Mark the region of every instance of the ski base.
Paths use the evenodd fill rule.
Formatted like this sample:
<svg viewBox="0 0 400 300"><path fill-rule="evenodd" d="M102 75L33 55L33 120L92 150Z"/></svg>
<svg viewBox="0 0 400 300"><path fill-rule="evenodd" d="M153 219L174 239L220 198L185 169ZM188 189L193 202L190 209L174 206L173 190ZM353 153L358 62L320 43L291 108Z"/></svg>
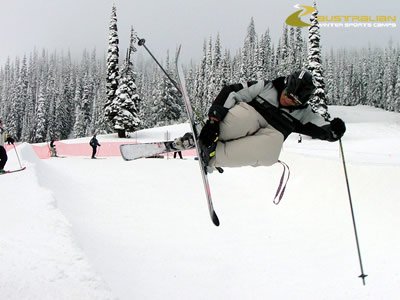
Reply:
<svg viewBox="0 0 400 300"><path fill-rule="evenodd" d="M211 192L207 174L207 166L201 158L201 150L199 144L199 134L197 131L194 112L187 92L185 78L183 70L181 66L179 65L178 60L180 52L180 47L179 47L176 58L176 67L178 75L178 82L180 87L180 91L182 95L182 97L189 119L191 127L195 141L196 150L199 155L199 165L201 172L203 184L207 200L208 208L210 216L212 221L215 226L219 226L220 224L218 217L213 207L213 204Z"/></svg>
<svg viewBox="0 0 400 300"><path fill-rule="evenodd" d="M194 149L194 147L190 147L186 149L179 150L172 147L173 141L167 141L165 142L158 142L138 144L124 144L120 146L120 151L122 156L124 160L128 161L143 158L157 157L160 155L168 153L189 150Z"/></svg>

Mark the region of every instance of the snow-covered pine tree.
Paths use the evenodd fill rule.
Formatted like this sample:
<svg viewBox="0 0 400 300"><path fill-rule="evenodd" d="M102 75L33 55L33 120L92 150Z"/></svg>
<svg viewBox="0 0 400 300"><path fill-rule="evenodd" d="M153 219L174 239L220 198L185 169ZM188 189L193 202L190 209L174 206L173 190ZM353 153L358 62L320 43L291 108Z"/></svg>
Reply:
<svg viewBox="0 0 400 300"><path fill-rule="evenodd" d="M394 93L393 98L394 96L393 102L394 100L394 105L393 105L395 113L396 112L400 112L400 53L398 53L397 56L396 69L397 67L396 79Z"/></svg>
<svg viewBox="0 0 400 300"><path fill-rule="evenodd" d="M3 115L2 112L4 108L5 99L2 97L4 97L3 94L4 89L5 81L4 71L2 66L0 66L0 119Z"/></svg>
<svg viewBox="0 0 400 300"><path fill-rule="evenodd" d="M337 93L337 83L335 73L336 75L336 67L334 63L334 58L333 49L331 49L330 54L330 56L325 58L326 66L327 64L327 69L325 74L326 84L329 88L326 95L328 99L330 99L333 104L337 101L336 97Z"/></svg>
<svg viewBox="0 0 400 300"><path fill-rule="evenodd" d="M22 112L21 108L22 104L20 99L19 86L21 77L20 76L20 61L18 57L16 57L14 66L12 69L10 91L9 100L8 102L9 112L6 118L7 129L10 135L18 139L19 137L19 132L21 124L20 116Z"/></svg>
<svg viewBox="0 0 400 300"><path fill-rule="evenodd" d="M267 57L266 56L266 35L262 34L259 41L258 45L257 54L257 67L256 76L257 80L262 80L266 78L266 69L265 71Z"/></svg>
<svg viewBox="0 0 400 300"><path fill-rule="evenodd" d="M215 71L213 67L213 52L212 39L210 36L208 43L206 57L205 74L204 89L206 105L207 109L209 107L213 100L213 96L215 88Z"/></svg>
<svg viewBox="0 0 400 300"><path fill-rule="evenodd" d="M62 59L62 63L60 76L59 81L60 95L57 99L56 104L56 126L54 139L67 139L72 129L73 123L73 115L75 110L75 106L73 101L74 95L74 77L71 56L68 51L67 57Z"/></svg>
<svg viewBox="0 0 400 300"><path fill-rule="evenodd" d="M383 108L382 100L383 94L383 85L384 65L384 61L383 56L378 50L374 50L372 54L373 63L371 71L371 80L369 86L369 95L367 104L379 108Z"/></svg>
<svg viewBox="0 0 400 300"><path fill-rule="evenodd" d="M154 76L154 73L145 68L143 64L140 67L139 65L141 77L140 78L140 82L138 82L138 92L142 96L142 100L140 104L139 117L141 124L140 128L149 128L154 126L156 122L153 122L152 114L150 113L153 100L152 92L154 88L153 83L151 76Z"/></svg>
<svg viewBox="0 0 400 300"><path fill-rule="evenodd" d="M82 137L86 136L87 132L86 131L85 120L84 111L81 106L82 106L82 102L83 86L83 77L81 81L79 76L76 77L75 92L74 98L75 108L75 120L73 130L73 135L75 138Z"/></svg>
<svg viewBox="0 0 400 300"><path fill-rule="evenodd" d="M394 111L394 94L395 76L397 71L396 64L397 59L395 50L393 47L393 42L389 40L389 47L386 48L384 54L384 63L385 67L383 71L383 82L382 103L384 110Z"/></svg>
<svg viewBox="0 0 400 300"><path fill-rule="evenodd" d="M255 53L257 38L256 30L255 29L255 25L253 17L252 17L247 29L247 34L244 41L244 45L242 49L241 54L240 74L239 74L241 82L246 82L256 80L257 64L255 57Z"/></svg>
<svg viewBox="0 0 400 300"><path fill-rule="evenodd" d="M35 120L35 129L34 142L39 143L39 142L43 142L46 140L47 128L47 122L48 116L46 100L45 95L45 88L43 82L44 82L43 75L39 83L39 90L36 109Z"/></svg>
<svg viewBox="0 0 400 300"><path fill-rule="evenodd" d="M269 80L271 80L274 76L273 77L274 63L273 65L274 59L274 53L273 46L271 43L271 39L269 30L268 28L264 34L264 52L265 58L264 56L263 78Z"/></svg>
<svg viewBox="0 0 400 300"><path fill-rule="evenodd" d="M294 43L293 50L295 53L294 57L295 59L295 69L301 69L305 67L305 63L307 60L307 47L306 43L303 38L303 34L302 29L301 27L296 27L295 32L295 38Z"/></svg>
<svg viewBox="0 0 400 300"><path fill-rule="evenodd" d="M110 107L115 97L119 84L118 82L119 78L119 44L117 24L116 6L113 5L112 9L110 25L109 26L109 42L107 58L107 79L106 83L107 91L107 100L105 104L104 111L106 117L111 121L115 116L116 112L110 109Z"/></svg>
<svg viewBox="0 0 400 300"><path fill-rule="evenodd" d="M218 33L217 36L214 46L213 59L212 67L213 65L214 75L214 90L212 96L212 100L213 102L215 98L218 93L223 86L224 77L223 76L223 62L220 36Z"/></svg>
<svg viewBox="0 0 400 300"><path fill-rule="evenodd" d="M232 68L230 52L228 49L225 49L221 67L222 69L222 80L221 84L222 86L229 85L232 81Z"/></svg>
<svg viewBox="0 0 400 300"><path fill-rule="evenodd" d="M159 88L159 93L158 97L159 103L158 109L159 125L173 124L180 120L182 113L182 104L177 90L166 76L162 76ZM167 52L167 55L165 67L166 72L173 78L174 77L170 67L170 63L169 52Z"/></svg>
<svg viewBox="0 0 400 300"><path fill-rule="evenodd" d="M135 74L133 70L133 65L131 58L136 49L133 45L136 43L137 37L132 27L131 30L130 45L128 49L124 65L121 73L120 84L116 92L116 97L110 107L112 114L116 114L112 121L115 130L117 131L120 138L126 138L126 131L132 132L138 129L141 123L138 115L139 109L140 98L136 91L137 88L135 82Z"/></svg>
<svg viewBox="0 0 400 300"><path fill-rule="evenodd" d="M295 29L294 27L290 27L288 30L288 46L289 44L288 51L288 55L287 59L289 66L290 69L288 70L291 74L294 71L299 69L296 64L298 55L296 47L295 36Z"/></svg>
<svg viewBox="0 0 400 300"><path fill-rule="evenodd" d="M208 110L206 98L207 85L206 84L206 72L207 50L207 45L206 40L204 40L203 47L203 56L198 67L196 71L194 86L193 88L195 96L194 103L194 111L197 111L200 115L204 116L207 114Z"/></svg>
<svg viewBox="0 0 400 300"><path fill-rule="evenodd" d="M107 100L106 83L102 78L104 73L106 69L106 59L101 59L99 60L92 58L93 71L94 83L95 86L93 96L91 125L90 132L94 132L103 133L112 132L108 118L104 114L104 106Z"/></svg>
<svg viewBox="0 0 400 300"><path fill-rule="evenodd" d="M318 12L316 4L316 1L314 1L314 9L315 9L310 18L311 24L309 28L309 34L308 41L309 45L308 56L308 64L307 69L312 73L316 87L312 100L310 100L310 104L314 111L318 112L322 116L326 119L330 119L330 115L329 115L326 101L325 88L325 84L323 74L323 70L321 57L320 36L318 17Z"/></svg>
<svg viewBox="0 0 400 300"><path fill-rule="evenodd" d="M36 107L38 95L39 88L38 71L38 57L36 48L30 56L29 60L27 82L28 80L27 98L27 102L25 108L23 124L21 136L22 141L30 142L34 142L35 131L36 117L35 119L36 111Z"/></svg>
<svg viewBox="0 0 400 300"><path fill-rule="evenodd" d="M162 103L160 97L161 93L161 89L163 77L160 70L154 66L152 76L149 81L152 88L150 90L147 101L145 101L149 103L146 106L146 114L145 121L148 127L152 127L157 126L162 121L158 112L162 109Z"/></svg>
<svg viewBox="0 0 400 300"><path fill-rule="evenodd" d="M365 50L364 52L363 50L362 57L362 58L360 62L361 64L360 68L361 76L360 98L360 103L362 104L366 104L368 96L368 86L370 70L370 64L369 66L370 61L368 59L368 55ZM334 103L337 101L333 100L332 102Z"/></svg>
<svg viewBox="0 0 400 300"><path fill-rule="evenodd" d="M284 24L282 31L282 35L279 40L277 51L276 60L276 64L275 68L277 69L277 72L276 76L286 76L290 73L291 73L293 67L290 63L290 54L289 56L290 50L289 42L288 27Z"/></svg>
<svg viewBox="0 0 400 300"><path fill-rule="evenodd" d="M46 94L48 105L48 124L46 138L47 141L53 138L59 134L56 134L57 124L56 113L57 103L56 103L60 96L59 86L58 83L57 78L59 78L59 75L57 71L57 56L55 52L50 58L49 65L46 88Z"/></svg>

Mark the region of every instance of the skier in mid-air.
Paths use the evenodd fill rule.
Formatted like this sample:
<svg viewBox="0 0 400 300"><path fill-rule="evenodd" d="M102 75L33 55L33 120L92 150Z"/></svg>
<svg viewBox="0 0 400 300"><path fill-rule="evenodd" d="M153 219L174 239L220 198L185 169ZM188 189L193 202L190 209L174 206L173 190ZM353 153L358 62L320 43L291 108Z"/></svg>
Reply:
<svg viewBox="0 0 400 300"><path fill-rule="evenodd" d="M340 139L346 131L345 123L339 117L327 122L320 114L313 112L308 102L314 94L315 87L311 73L305 70L300 70L294 72L286 77L279 77L271 81L264 80L249 82L245 85L241 84L235 84L224 87L213 102L208 114L208 118L199 135L199 142L201 149L201 156L209 172L218 167L263 166L270 166L277 162L285 139L293 132L332 142ZM176 144L190 143L190 139L182 138Z"/></svg>

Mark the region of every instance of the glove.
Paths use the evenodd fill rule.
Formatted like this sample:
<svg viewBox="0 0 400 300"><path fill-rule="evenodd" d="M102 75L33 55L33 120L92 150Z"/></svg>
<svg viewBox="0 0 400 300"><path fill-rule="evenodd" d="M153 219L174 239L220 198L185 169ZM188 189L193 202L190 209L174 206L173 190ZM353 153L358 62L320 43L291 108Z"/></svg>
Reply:
<svg viewBox="0 0 400 300"><path fill-rule="evenodd" d="M335 136L336 139L340 139L343 135L345 133L346 129L345 123L339 118L335 118L330 122L331 130Z"/></svg>
<svg viewBox="0 0 400 300"><path fill-rule="evenodd" d="M219 134L219 122L214 120L208 120L204 126L203 127L199 136L199 139L204 146L209 147L214 143L217 142Z"/></svg>

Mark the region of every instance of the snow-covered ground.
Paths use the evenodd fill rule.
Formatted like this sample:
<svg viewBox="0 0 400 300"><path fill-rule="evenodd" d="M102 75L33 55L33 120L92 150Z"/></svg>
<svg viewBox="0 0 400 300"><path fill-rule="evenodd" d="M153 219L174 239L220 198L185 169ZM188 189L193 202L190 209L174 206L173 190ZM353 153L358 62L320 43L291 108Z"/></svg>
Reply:
<svg viewBox="0 0 400 300"><path fill-rule="evenodd" d="M342 117L346 122L348 130L343 140L364 269L367 275L365 287L359 277L360 270L349 204L338 143L329 143L303 137L303 143L297 143L297 135L291 135L285 144L281 158L290 166L291 175L284 198L277 207L272 202L282 170L280 165L270 167L226 169L224 174L211 174L210 179L215 208L221 222L221 227L215 227L209 218L197 163L192 159L148 159L126 162L119 157L92 160L81 157L39 160L29 143L18 146L19 156L27 171L0 176L0 299L273 299L398 299L400 292L400 201L399 197L400 163L400 115L364 106L330 108L331 115ZM166 128L141 131L132 138L139 142L165 138ZM187 129L187 124L167 128L169 136L179 135ZM10 149L7 169L17 168L19 163L14 151ZM99 136L99 142L113 140L112 136Z"/></svg>

